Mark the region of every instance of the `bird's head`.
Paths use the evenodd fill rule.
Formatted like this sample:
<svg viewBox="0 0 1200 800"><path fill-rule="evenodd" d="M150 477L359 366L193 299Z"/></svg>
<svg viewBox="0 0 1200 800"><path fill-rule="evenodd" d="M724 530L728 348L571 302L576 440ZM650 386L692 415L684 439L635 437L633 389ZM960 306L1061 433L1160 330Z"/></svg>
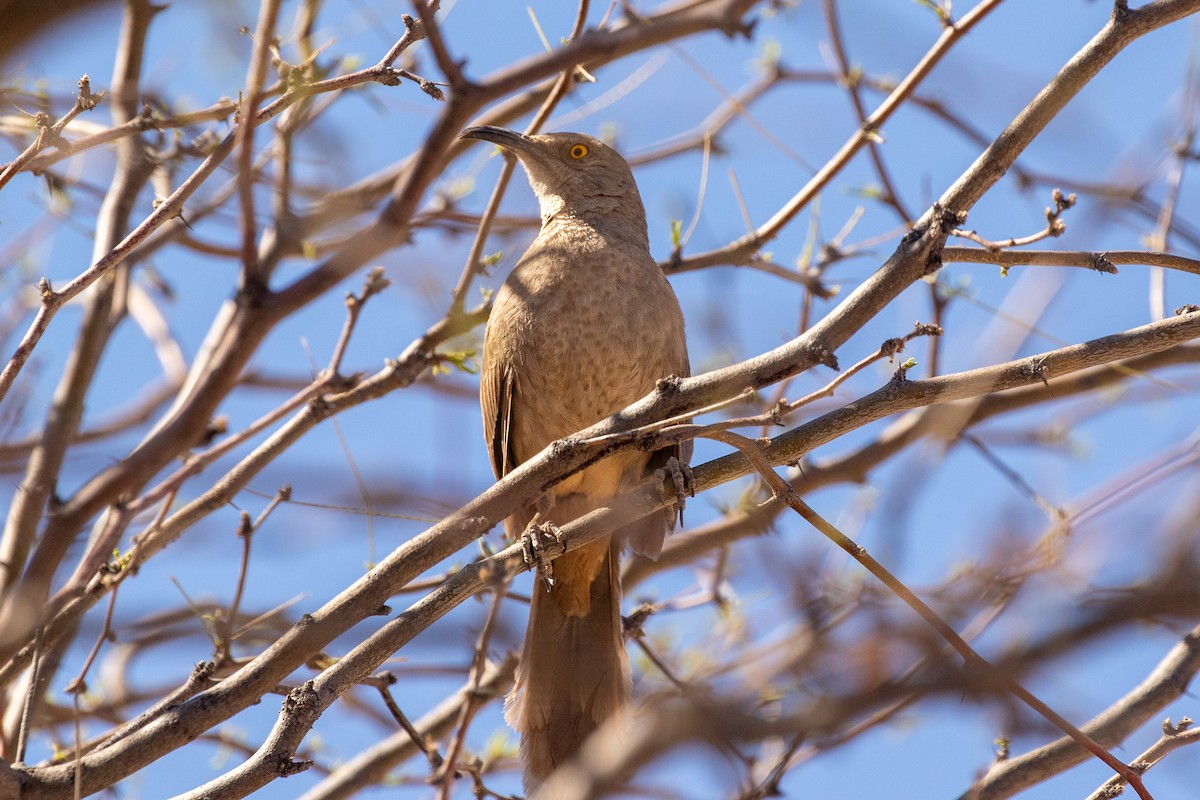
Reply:
<svg viewBox="0 0 1200 800"><path fill-rule="evenodd" d="M591 221L601 221L605 215L636 216L644 229L645 215L640 196L629 165L617 151L595 138L584 134L564 132L531 135L493 126L467 128L459 137L490 142L516 157L524 166L540 205L543 221L564 212Z"/></svg>

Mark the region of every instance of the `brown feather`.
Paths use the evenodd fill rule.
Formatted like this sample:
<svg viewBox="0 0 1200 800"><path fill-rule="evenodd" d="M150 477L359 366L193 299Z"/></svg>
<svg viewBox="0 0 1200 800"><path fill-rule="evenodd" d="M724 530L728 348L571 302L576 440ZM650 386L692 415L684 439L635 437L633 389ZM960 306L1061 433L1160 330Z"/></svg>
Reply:
<svg viewBox="0 0 1200 800"><path fill-rule="evenodd" d="M615 151L591 137L564 133L532 137L492 128L475 128L463 135L497 143L521 158L542 208L542 229L496 296L485 339L481 384L481 407L489 454L498 478L552 443L609 416L652 391L660 378L689 375L683 318L674 294L649 252L644 210L629 167ZM521 735L527 787L534 787L573 755L598 726L627 707L630 691L629 669L621 635L619 549L626 540L638 551L656 557L674 515L664 512L647 517L608 537L570 550L553 562L554 589L535 583L524 649L515 687L506 705L506 718ZM674 446L650 454L630 449L608 457L552 487L542 503L548 521L563 526L643 482L672 457L688 455L687 449ZM510 535L519 536L535 517L532 505L512 515L506 522Z"/></svg>

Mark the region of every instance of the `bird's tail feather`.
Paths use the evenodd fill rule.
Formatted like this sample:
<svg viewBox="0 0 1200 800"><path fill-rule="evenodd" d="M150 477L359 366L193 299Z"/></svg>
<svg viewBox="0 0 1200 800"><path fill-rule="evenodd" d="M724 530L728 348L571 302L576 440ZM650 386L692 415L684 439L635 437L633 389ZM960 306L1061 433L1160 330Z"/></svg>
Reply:
<svg viewBox="0 0 1200 800"><path fill-rule="evenodd" d="M619 569L619 545L615 539L608 543L598 543L603 549L598 570L590 586L590 600L585 611L564 601L539 583L535 583L526 639L514 689L507 700L505 715L510 725L520 732L526 787L530 791L575 754L586 739L610 717L626 708L630 694L630 671L621 632ZM565 554L554 562L556 573L570 567L566 560L596 558L582 548Z"/></svg>

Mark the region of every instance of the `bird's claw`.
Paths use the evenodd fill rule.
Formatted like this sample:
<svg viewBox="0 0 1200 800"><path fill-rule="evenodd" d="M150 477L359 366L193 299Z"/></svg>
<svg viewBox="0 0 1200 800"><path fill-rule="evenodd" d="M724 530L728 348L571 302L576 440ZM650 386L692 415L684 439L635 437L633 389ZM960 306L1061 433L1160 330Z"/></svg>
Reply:
<svg viewBox="0 0 1200 800"><path fill-rule="evenodd" d="M673 500L675 510L681 520L687 497L695 497L694 474L689 465L673 456L668 459L666 466L655 471L655 479L661 483L664 496ZM674 489L674 497L667 491L668 481Z"/></svg>
<svg viewBox="0 0 1200 800"><path fill-rule="evenodd" d="M529 526L521 535L522 554L525 564L536 568L548 591L553 589L555 582L553 572L553 562L546 559L546 547L548 543L553 542L563 549L564 545L562 531L553 523L548 521Z"/></svg>

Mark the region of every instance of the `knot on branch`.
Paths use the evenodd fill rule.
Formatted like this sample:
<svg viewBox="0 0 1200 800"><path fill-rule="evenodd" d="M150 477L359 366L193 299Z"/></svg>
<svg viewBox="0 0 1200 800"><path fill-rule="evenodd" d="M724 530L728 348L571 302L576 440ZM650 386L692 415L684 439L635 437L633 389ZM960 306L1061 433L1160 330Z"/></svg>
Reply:
<svg viewBox="0 0 1200 800"><path fill-rule="evenodd" d="M1118 269L1108 257L1107 253L1097 253L1092 255L1091 259L1090 268L1098 272L1106 274L1118 274Z"/></svg>
<svg viewBox="0 0 1200 800"><path fill-rule="evenodd" d="M656 381L655 388L657 394L664 397L678 395L682 382L682 377L675 375L670 375Z"/></svg>
<svg viewBox="0 0 1200 800"><path fill-rule="evenodd" d="M808 355L815 363L820 364L836 371L840 371L840 366L836 354L826 346L819 344L814 344L808 350Z"/></svg>
<svg viewBox="0 0 1200 800"><path fill-rule="evenodd" d="M917 365L917 360L910 358L898 366L891 379L891 383L898 384L908 382L907 372Z"/></svg>
<svg viewBox="0 0 1200 800"><path fill-rule="evenodd" d="M308 770L314 763L310 760L294 760L285 754L280 754L276 763L276 770L278 775L285 778Z"/></svg>
<svg viewBox="0 0 1200 800"><path fill-rule="evenodd" d="M721 26L721 30L727 37L732 38L740 36L748 41L752 40L754 29L757 23L756 19L747 20L743 19L743 15L735 10L730 10L722 21Z"/></svg>
<svg viewBox="0 0 1200 800"><path fill-rule="evenodd" d="M399 682L398 677L390 670L385 669L377 672L370 676L370 680L384 686L392 686Z"/></svg>
<svg viewBox="0 0 1200 800"><path fill-rule="evenodd" d="M77 83L78 91L76 101L76 105L80 110L85 111L94 109L104 95L103 91L95 93L91 91L90 79L88 75L84 74Z"/></svg>
<svg viewBox="0 0 1200 800"><path fill-rule="evenodd" d="M941 233L948 236L954 229L962 225L966 222L968 216L966 211L954 211L943 206L939 203L935 203L932 210L932 216L934 223L938 226Z"/></svg>
<svg viewBox="0 0 1200 800"><path fill-rule="evenodd" d="M900 244L905 247L910 246L921 239L927 229L924 224L918 224L909 229L902 238Z"/></svg>
<svg viewBox="0 0 1200 800"><path fill-rule="evenodd" d="M445 96L443 92L434 82L422 77L418 82L419 86L424 93L436 100L441 101L445 101Z"/></svg>
<svg viewBox="0 0 1200 800"><path fill-rule="evenodd" d="M1055 204L1053 209L1047 207L1045 214L1048 224L1047 234L1056 237L1065 231L1065 225L1060 218L1063 212L1073 207L1076 203L1076 195L1072 193L1065 196L1060 189L1056 188L1052 191L1052 200Z"/></svg>
<svg viewBox="0 0 1200 800"><path fill-rule="evenodd" d="M308 401L308 410L316 419L323 419L332 413L332 408L327 398L323 395L319 395Z"/></svg>
<svg viewBox="0 0 1200 800"><path fill-rule="evenodd" d="M369 272L365 280L360 294L356 296L347 292L346 301L348 307L353 305L360 306L372 297L378 294L391 285L391 281L386 277L384 267L375 265Z"/></svg>
<svg viewBox="0 0 1200 800"><path fill-rule="evenodd" d="M1040 381L1049 389L1048 379L1050 376L1049 370L1045 363L1041 358L1030 363L1023 368L1023 372L1027 375Z"/></svg>
<svg viewBox="0 0 1200 800"><path fill-rule="evenodd" d="M197 441L196 446L201 447L207 447L219 438L227 433L229 429L229 419L227 415L219 415L210 419L210 420L201 433Z"/></svg>
<svg viewBox="0 0 1200 800"><path fill-rule="evenodd" d="M283 702L283 712L288 715L293 715L299 713L310 713L319 710L319 699L313 681L309 680L300 686L293 689L288 693Z"/></svg>
<svg viewBox="0 0 1200 800"><path fill-rule="evenodd" d="M578 450L581 441L575 437L568 436L555 441L551 445L551 455L554 460L568 459L572 454Z"/></svg>
<svg viewBox="0 0 1200 800"><path fill-rule="evenodd" d="M788 401L781 397L765 415L768 424L781 427L785 425L785 419L790 410Z"/></svg>
<svg viewBox="0 0 1200 800"><path fill-rule="evenodd" d="M38 289L39 296L44 306L49 306L53 304L58 300L58 296L52 288L51 284L47 278L43 277L39 280Z"/></svg>
<svg viewBox="0 0 1200 800"><path fill-rule="evenodd" d="M894 337L886 340L881 344L879 350L880 354L887 357L891 363L895 355L903 351L906 344L906 339L899 337Z"/></svg>
<svg viewBox="0 0 1200 800"><path fill-rule="evenodd" d="M923 323L919 322L914 325L914 330L910 336L911 338L929 336L942 336L944 332L943 326L932 323Z"/></svg>
<svg viewBox="0 0 1200 800"><path fill-rule="evenodd" d="M1193 313L1200 312L1200 305L1194 304L1186 304L1175 309L1175 316L1181 316Z"/></svg>
<svg viewBox="0 0 1200 800"><path fill-rule="evenodd" d="M150 102L144 100L142 108L132 122L138 131L159 130L161 129L160 121L162 117Z"/></svg>
<svg viewBox="0 0 1200 800"><path fill-rule="evenodd" d="M1194 722L1191 718L1186 716L1181 718L1177 724L1172 724L1170 718L1165 719L1163 723L1162 729L1165 736L1174 736L1183 733L1189 729Z"/></svg>
<svg viewBox="0 0 1200 800"><path fill-rule="evenodd" d="M627 638L640 638L644 633L644 623L657 611L657 607L651 603L642 603L628 616L622 616L622 623L623 635Z"/></svg>
<svg viewBox="0 0 1200 800"><path fill-rule="evenodd" d="M395 68L386 68L379 71L378 75L377 82L384 86L393 87L400 85L404 74L403 70Z"/></svg>

